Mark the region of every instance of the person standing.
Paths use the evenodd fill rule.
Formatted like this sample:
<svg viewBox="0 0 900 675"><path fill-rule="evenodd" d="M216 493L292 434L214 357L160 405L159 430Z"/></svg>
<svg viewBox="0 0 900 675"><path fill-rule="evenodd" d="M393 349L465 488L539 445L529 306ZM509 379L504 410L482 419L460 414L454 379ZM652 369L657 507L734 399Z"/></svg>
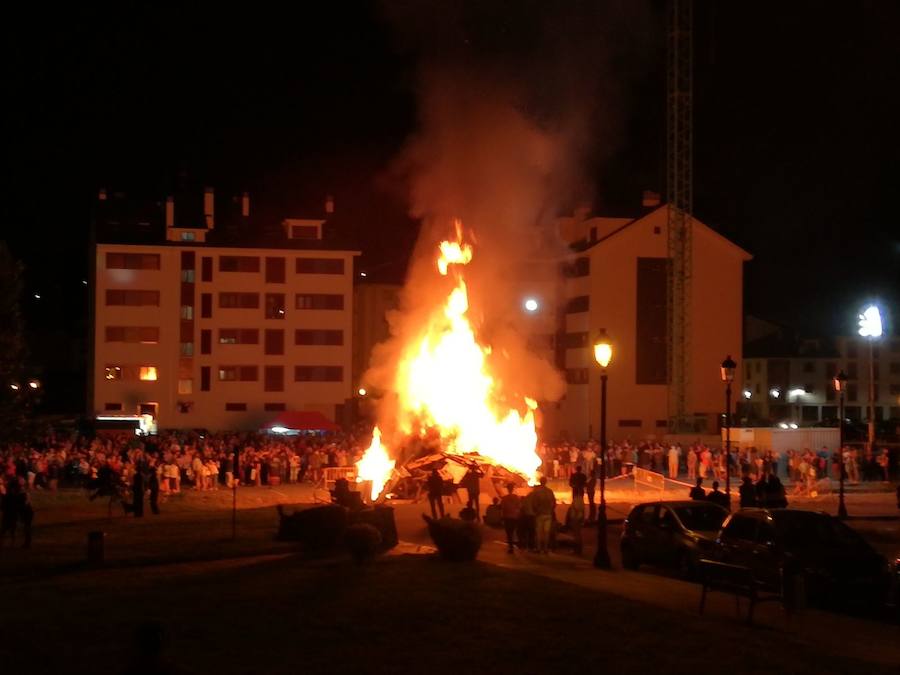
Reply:
<svg viewBox="0 0 900 675"><path fill-rule="evenodd" d="M713 481L711 492L706 497L707 501L717 504L730 511L730 501L728 495L719 491L719 485L718 481Z"/></svg>
<svg viewBox="0 0 900 675"><path fill-rule="evenodd" d="M536 543L538 552L545 554L549 553L549 545L553 516L556 504L555 496L552 490L546 486L546 477L541 477L539 486L533 488L533 505L535 517Z"/></svg>
<svg viewBox="0 0 900 675"><path fill-rule="evenodd" d="M572 503L578 502L583 504L585 488L587 483L587 478L584 473L580 464L577 464L575 468L574 472L570 478L569 482L572 492Z"/></svg>
<svg viewBox="0 0 900 675"><path fill-rule="evenodd" d="M12 544L15 545L15 537L17 525L19 518L19 499L18 494L20 487L17 477L10 478L5 492L0 499L0 508L2 508L2 516L0 516L0 548L2 548L3 542L8 533Z"/></svg>
<svg viewBox="0 0 900 675"><path fill-rule="evenodd" d="M742 480L739 490L740 504L741 508L757 506L757 489L749 475L745 475Z"/></svg>
<svg viewBox="0 0 900 675"><path fill-rule="evenodd" d="M673 443L668 450L668 460L669 478L675 479L678 477L681 451L680 447Z"/></svg>
<svg viewBox="0 0 900 675"><path fill-rule="evenodd" d="M703 501L706 500L706 493L702 486L703 481L703 477L697 477L695 486L691 488L689 495L690 499L693 500Z"/></svg>
<svg viewBox="0 0 900 675"><path fill-rule="evenodd" d="M697 476L697 455L693 447L690 447L687 452L686 462L688 479L693 481Z"/></svg>
<svg viewBox="0 0 900 675"><path fill-rule="evenodd" d="M135 517L138 518L143 517L144 505L144 480L142 471L139 469L134 472L132 483L132 494L133 498L132 505L132 509Z"/></svg>
<svg viewBox="0 0 900 675"><path fill-rule="evenodd" d="M151 465L149 473L149 503L151 511L155 516L160 514L158 503L160 486L157 468L155 465Z"/></svg>
<svg viewBox="0 0 900 675"><path fill-rule="evenodd" d="M501 498L500 508L507 540L507 553L514 553L514 545L513 536L516 530L521 514L521 498L515 494L515 484L511 482L507 484L508 493ZM522 541L520 540L518 545L522 546Z"/></svg>
<svg viewBox="0 0 900 675"><path fill-rule="evenodd" d="M474 511L476 520L480 522L480 479L484 474L475 466L471 466L462 479L461 484L467 491L467 502L466 506Z"/></svg>
<svg viewBox="0 0 900 675"><path fill-rule="evenodd" d="M426 486L432 515L434 519L438 519L438 512L440 513L440 517L443 518L445 514L444 509L443 499L444 481L437 469L433 469L427 480Z"/></svg>

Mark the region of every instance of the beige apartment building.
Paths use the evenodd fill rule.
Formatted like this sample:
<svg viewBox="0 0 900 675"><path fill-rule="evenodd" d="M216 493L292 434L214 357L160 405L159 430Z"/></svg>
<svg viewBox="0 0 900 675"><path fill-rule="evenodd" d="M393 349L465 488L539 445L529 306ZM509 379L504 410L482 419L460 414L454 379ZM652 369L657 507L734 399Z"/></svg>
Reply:
<svg viewBox="0 0 900 675"><path fill-rule="evenodd" d="M653 203L637 218L590 217L585 211L560 221L560 234L577 251L564 261L565 275L558 293L555 343L557 367L566 374L567 393L561 402L545 406L545 436L578 439L599 435L600 399L600 371L593 357L592 343L600 329L605 329L614 345L614 357L608 369L607 432L610 439L661 437L668 433L671 423L667 347L669 326L667 316L668 252L667 244L668 206ZM752 256L696 218L692 220L692 279L688 315L689 376L686 399L694 434L716 434L725 404L719 365L729 354L739 365L734 385L735 401L740 393L743 308L743 266Z"/></svg>
<svg viewBox="0 0 900 675"><path fill-rule="evenodd" d="M241 208L236 223L221 233L216 231L215 198L209 189L203 197L203 220L176 225L174 200L170 198L164 205L164 230L145 220L140 243L135 243L118 221L116 233L129 244L104 241L95 247L92 411L99 416L151 414L160 428L258 429L284 411L315 411L334 421L343 422L344 408L354 389L352 378L353 280L355 251L333 246L326 235L329 219L286 219L277 227L250 229L248 195L233 202ZM100 202L113 199L101 191Z"/></svg>

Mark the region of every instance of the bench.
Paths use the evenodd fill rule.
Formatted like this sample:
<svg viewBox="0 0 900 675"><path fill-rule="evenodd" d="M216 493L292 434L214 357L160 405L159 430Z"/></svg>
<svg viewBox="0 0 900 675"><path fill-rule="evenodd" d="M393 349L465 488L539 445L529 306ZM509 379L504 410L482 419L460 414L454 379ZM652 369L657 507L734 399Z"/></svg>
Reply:
<svg viewBox="0 0 900 675"><path fill-rule="evenodd" d="M752 625L755 607L758 602L775 601L782 603L782 595L778 593L767 591L754 576L750 568L743 566L705 559L701 559L699 565L699 574L702 585L699 613L704 614L707 593L717 591L734 594L736 611L740 616L740 597L748 598L749 608L747 618L748 624Z"/></svg>

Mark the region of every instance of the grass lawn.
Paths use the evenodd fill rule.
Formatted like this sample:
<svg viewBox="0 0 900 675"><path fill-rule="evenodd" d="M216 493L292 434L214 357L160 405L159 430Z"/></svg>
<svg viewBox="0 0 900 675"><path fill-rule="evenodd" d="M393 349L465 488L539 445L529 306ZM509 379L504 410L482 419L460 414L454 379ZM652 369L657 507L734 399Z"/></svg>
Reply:
<svg viewBox="0 0 900 675"><path fill-rule="evenodd" d="M269 559L192 563L74 573L2 585L0 662L5 672L120 673L129 659L135 625L147 618L161 622L166 632L166 657L186 672L207 673L396 673L543 672L674 673L698 672L712 668L731 673L896 673L896 669L821 655L781 634L655 608L543 578L482 564L452 565L424 556L389 556L363 568L344 562L309 563L291 556Z"/></svg>

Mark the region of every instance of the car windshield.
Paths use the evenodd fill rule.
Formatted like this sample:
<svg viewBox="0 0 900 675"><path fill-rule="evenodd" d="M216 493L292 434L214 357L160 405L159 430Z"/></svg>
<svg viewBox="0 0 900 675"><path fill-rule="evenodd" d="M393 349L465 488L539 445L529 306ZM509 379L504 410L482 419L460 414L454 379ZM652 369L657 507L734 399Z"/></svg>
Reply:
<svg viewBox="0 0 900 675"><path fill-rule="evenodd" d="M776 531L780 537L788 546L811 547L819 548L832 546L843 547L866 547L864 540L853 530L835 518L823 514L795 511L787 511L773 514Z"/></svg>
<svg viewBox="0 0 900 675"><path fill-rule="evenodd" d="M724 510L711 505L699 505L681 506L675 507L674 510L682 524L689 530L708 531L718 530L727 514Z"/></svg>

